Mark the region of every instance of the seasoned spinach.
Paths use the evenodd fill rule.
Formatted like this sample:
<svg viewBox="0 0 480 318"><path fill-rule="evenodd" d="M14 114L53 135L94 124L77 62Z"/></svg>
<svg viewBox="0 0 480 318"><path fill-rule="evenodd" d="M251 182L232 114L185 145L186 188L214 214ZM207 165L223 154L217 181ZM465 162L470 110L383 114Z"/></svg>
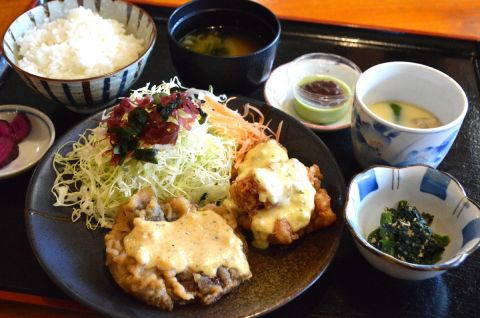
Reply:
<svg viewBox="0 0 480 318"><path fill-rule="evenodd" d="M407 201L403 200L398 203L397 208L386 208L382 214L380 220L380 227L373 231L368 237L368 242L380 250L401 260L412 263L421 264L433 264L439 261L443 252L450 241L448 236L444 236L433 233L430 226L433 221L433 215L426 213L421 213L415 206L409 206Z"/></svg>

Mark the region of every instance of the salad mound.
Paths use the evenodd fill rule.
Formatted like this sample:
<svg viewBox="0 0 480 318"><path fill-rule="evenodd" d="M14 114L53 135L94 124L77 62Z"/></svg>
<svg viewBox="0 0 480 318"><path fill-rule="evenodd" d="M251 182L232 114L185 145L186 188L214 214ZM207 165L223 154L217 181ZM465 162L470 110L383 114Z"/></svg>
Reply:
<svg viewBox="0 0 480 318"><path fill-rule="evenodd" d="M103 119L97 127L85 131L77 140L62 147L55 153L53 162L56 178L51 190L56 199L55 206L69 206L73 207L72 220L77 221L85 214L87 228L94 229L100 227L112 228L117 209L139 189L150 186L161 201L181 196L199 205L221 202L228 194L233 167L255 143L267 139L268 128L263 124L263 119L256 123L248 123L243 116L231 110L217 97L209 92L183 88L175 79L157 86L148 84L144 87L133 91L130 97L124 99L108 113L104 113ZM65 153L68 145L72 149Z"/></svg>

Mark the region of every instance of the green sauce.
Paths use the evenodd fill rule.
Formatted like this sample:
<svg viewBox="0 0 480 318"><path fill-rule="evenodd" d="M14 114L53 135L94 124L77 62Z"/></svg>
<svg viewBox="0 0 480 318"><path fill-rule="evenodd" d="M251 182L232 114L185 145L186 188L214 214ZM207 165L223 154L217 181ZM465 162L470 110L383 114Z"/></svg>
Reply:
<svg viewBox="0 0 480 318"><path fill-rule="evenodd" d="M444 236L433 233L430 226L433 220L433 216L427 213L420 213L416 207L409 206L407 201L400 201L396 209L392 208L385 208L380 220L380 227L373 231L368 237L368 242L378 249L396 258L410 263L421 264L433 264L439 261L446 247L450 241L448 236Z"/></svg>

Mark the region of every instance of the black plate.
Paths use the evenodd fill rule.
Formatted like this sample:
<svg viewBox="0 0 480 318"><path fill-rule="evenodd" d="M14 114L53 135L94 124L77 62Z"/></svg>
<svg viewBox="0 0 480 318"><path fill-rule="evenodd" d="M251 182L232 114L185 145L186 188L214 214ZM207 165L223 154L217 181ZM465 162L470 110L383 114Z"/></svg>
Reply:
<svg viewBox="0 0 480 318"><path fill-rule="evenodd" d="M105 256L103 238L106 232L102 230L88 231L83 222L72 223L70 220L71 208L53 206L54 198L50 191L54 178L52 163L53 154L62 145L77 138L85 129L98 125L101 112L85 120L61 137L41 161L32 177L27 193L25 219L30 242L34 252L42 267L56 284L74 299L104 314L119 317L163 317L169 316L162 311L144 304L125 293L116 285L105 265ZM175 307L175 314L182 317L237 317L261 315L287 303L305 290L321 276L330 263L337 249L343 226L340 217L335 225L307 236L287 247L273 247L265 251L250 248L249 260L253 276L250 280L212 306L206 307L196 304ZM326 146L317 136L292 117L260 102L238 97L230 103L231 107L240 108L248 101L261 110L273 129L283 120L281 143L287 148L290 157L295 157L307 165L315 163L319 165L324 175L323 185L332 197L332 207L339 216L345 200L345 186L343 177L335 160Z"/></svg>

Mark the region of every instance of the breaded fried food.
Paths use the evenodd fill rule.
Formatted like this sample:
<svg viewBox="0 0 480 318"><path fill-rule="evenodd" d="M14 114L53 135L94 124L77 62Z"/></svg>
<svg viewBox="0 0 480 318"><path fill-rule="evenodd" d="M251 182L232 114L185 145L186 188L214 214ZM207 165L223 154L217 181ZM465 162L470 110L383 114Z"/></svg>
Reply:
<svg viewBox="0 0 480 318"><path fill-rule="evenodd" d="M326 190L321 187L321 181L323 178L319 166L315 164L308 168L308 176L310 181L314 187L316 191L314 199L314 206L315 206L311 221L306 229L307 233L321 228L327 227L334 223L337 219L336 215L331 208L331 199Z"/></svg>
<svg viewBox="0 0 480 318"><path fill-rule="evenodd" d="M242 227L252 231L254 238L253 245L259 248L266 248L270 243L277 244L289 244L306 233L329 226L336 221L336 214L331 210L330 197L326 190L321 187L321 181L323 177L318 166L313 164L309 169L296 159L289 159L285 148L273 139L257 145L248 152L244 161L239 167L239 172L237 177L230 187L230 199L233 203L237 217L237 221Z"/></svg>
<svg viewBox="0 0 480 318"><path fill-rule="evenodd" d="M168 310L172 310L175 303L184 304L198 300L205 305L211 304L252 276L244 250L244 243L222 217L211 209L198 210L184 198L177 198L161 205L151 189L147 188L139 191L120 209L111 231L105 236L106 252L106 263L114 279L123 290L148 304Z"/></svg>

